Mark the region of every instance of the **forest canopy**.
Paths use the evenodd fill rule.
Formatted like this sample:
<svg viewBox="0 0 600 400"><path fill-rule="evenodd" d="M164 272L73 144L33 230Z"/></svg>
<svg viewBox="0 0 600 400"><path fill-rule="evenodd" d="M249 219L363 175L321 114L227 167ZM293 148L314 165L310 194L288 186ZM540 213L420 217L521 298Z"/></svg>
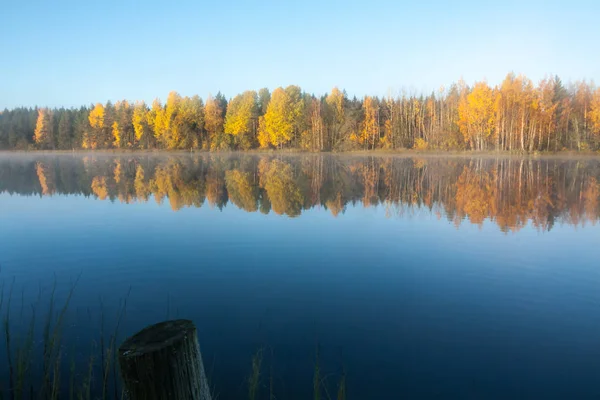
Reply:
<svg viewBox="0 0 600 400"><path fill-rule="evenodd" d="M385 149L508 151L521 152L574 150L600 150L600 89L592 83L581 81L566 85L558 77L546 78L535 84L524 76L511 73L498 85L490 86L485 80L470 86L462 81L427 95L415 95L404 92L396 96L351 98L342 90L334 87L330 93L319 96L305 92L297 85L272 90L246 91L229 99L220 93L203 99L198 96L186 97L174 92L169 93L166 102L156 99L152 103L123 101L100 103L79 108L17 108L0 111L0 149L9 150L134 149L187 149L217 150L280 149L287 148L314 151L335 151Z"/></svg>

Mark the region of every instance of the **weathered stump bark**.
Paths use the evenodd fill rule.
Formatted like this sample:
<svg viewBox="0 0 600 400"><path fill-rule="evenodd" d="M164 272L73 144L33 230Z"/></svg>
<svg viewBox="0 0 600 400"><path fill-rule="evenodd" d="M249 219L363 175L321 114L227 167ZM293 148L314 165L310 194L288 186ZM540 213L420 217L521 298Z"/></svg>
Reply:
<svg viewBox="0 0 600 400"><path fill-rule="evenodd" d="M212 400L202 361L196 328L190 320L175 320L160 323L146 328L126 340L119 349L119 360L124 386L130 400Z"/></svg>

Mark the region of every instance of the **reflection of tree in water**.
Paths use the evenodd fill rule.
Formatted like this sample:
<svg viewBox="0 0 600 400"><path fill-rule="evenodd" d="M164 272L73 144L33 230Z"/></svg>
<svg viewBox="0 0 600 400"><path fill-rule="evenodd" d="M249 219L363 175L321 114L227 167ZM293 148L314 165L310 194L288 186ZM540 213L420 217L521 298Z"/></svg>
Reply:
<svg viewBox="0 0 600 400"><path fill-rule="evenodd" d="M513 158L483 159L466 158L344 157L313 155L292 156L252 155L211 155L142 156L138 155L114 157L103 155L70 156L44 155L32 157L7 157L0 160L0 191L25 195L81 194L126 203L147 201L152 197L161 205L166 199L173 210L189 207L200 207L206 202L211 206L221 209L229 203L248 212L274 213L293 217L312 207L322 207L335 216L342 215L350 204L368 207L383 206L390 217L424 210L459 225L467 220L474 225L493 220L503 231L518 230L529 223L540 230L549 230L557 222L578 225L597 222L600 212L600 163L596 160L571 161L558 159L538 160Z"/></svg>
<svg viewBox="0 0 600 400"><path fill-rule="evenodd" d="M493 201L495 197L495 192L496 186L492 180L492 174L485 172L479 172L466 166L456 182L456 204L458 215L463 216L467 216L472 223L480 224L490 215L495 213Z"/></svg>
<svg viewBox="0 0 600 400"><path fill-rule="evenodd" d="M230 201L243 210L250 212L255 212L258 208L258 188L255 183L253 175L249 172L243 172L237 169L226 171L225 176L226 186Z"/></svg>
<svg viewBox="0 0 600 400"><path fill-rule="evenodd" d="M598 179L591 177L586 183L582 195L583 200L583 204L584 220L588 220L595 224L597 218L597 214L600 209L599 202L600 204L600 185L597 180Z"/></svg>
<svg viewBox="0 0 600 400"><path fill-rule="evenodd" d="M199 207L204 203L205 193L205 184L204 180L198 179L196 175L192 174L186 170L185 166L170 159L165 165L159 165L155 170L154 179L150 181L150 186L156 200L160 205L165 197L168 198L171 208L175 211L187 206L192 206Z"/></svg>
<svg viewBox="0 0 600 400"><path fill-rule="evenodd" d="M334 217L337 217L340 213L344 213L345 209L345 205L343 202L342 198L342 194L338 192L336 197L328 200L325 205L326 205L327 209L329 209Z"/></svg>
<svg viewBox="0 0 600 400"><path fill-rule="evenodd" d="M361 162L353 163L350 167L350 171L356 176L357 176L363 188L362 193L363 193L362 202L365 207L374 206L379 204L379 180L381 167L379 162L376 162L374 158L370 156L370 158Z"/></svg>
<svg viewBox="0 0 600 400"><path fill-rule="evenodd" d="M42 191L42 195L51 195L55 192L54 183L54 171L49 168L39 161L36 165L36 171Z"/></svg>
<svg viewBox="0 0 600 400"><path fill-rule="evenodd" d="M149 198L152 193L150 181L146 179L146 175L143 167L141 164L137 164L136 169L134 184L135 195L139 201L146 202Z"/></svg>
<svg viewBox="0 0 600 400"><path fill-rule="evenodd" d="M260 184L265 189L270 201L272 210L278 214L285 214L293 217L301 214L303 202L303 198L293 173L292 166L288 163L278 160L269 161L261 160L259 167L259 172L261 176Z"/></svg>
<svg viewBox="0 0 600 400"><path fill-rule="evenodd" d="M100 200L104 200L109 197L108 196L107 178L102 176L98 176L93 178L91 186L93 192Z"/></svg>

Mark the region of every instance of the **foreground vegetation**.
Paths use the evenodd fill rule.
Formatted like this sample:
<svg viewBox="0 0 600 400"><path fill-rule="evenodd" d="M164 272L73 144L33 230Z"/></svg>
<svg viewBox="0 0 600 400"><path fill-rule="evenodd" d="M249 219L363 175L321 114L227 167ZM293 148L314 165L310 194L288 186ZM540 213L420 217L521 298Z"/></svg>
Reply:
<svg viewBox="0 0 600 400"><path fill-rule="evenodd" d="M4 366L0 368L0 399L20 400L25 399L59 400L126 399L118 368L117 355L122 336L120 330L126 312L128 295L120 303L111 328L107 328L108 324L102 306L100 315L89 317L87 332L94 332L80 348L71 340L69 309L79 277L71 285L67 292L57 296L56 280L50 287L40 288L35 302L28 307L25 303L24 289L18 296L15 289L15 281L0 283L0 313L2 321L0 356L4 361ZM265 361L266 348L260 348L253 356L248 368L248 375L243 386L247 387L248 400L275 399L276 389L274 382L273 351L269 357L270 367ZM329 374L324 375L320 366L319 349L317 344L315 359L312 391L314 400L346 400L346 381L344 372L339 379ZM219 399L219 389L212 387L213 399ZM99 333L94 327L99 321Z"/></svg>
<svg viewBox="0 0 600 400"><path fill-rule="evenodd" d="M492 150L528 152L573 150L580 151L600 149L600 89L585 81L564 85L558 77L544 79L536 85L528 78L510 73L500 85L492 87L485 81L469 86L462 81L428 95L402 94L396 96L351 98L336 88L326 95L318 96L304 92L296 85L270 90L247 91L228 100L224 95L208 96L205 102L198 96L184 97L175 92L169 93L166 104L157 99L150 106L143 102L130 103L126 100L76 109L18 108L0 112L0 149L198 149L213 150L267 148L293 148L314 151L335 151L385 149Z"/></svg>
<svg viewBox="0 0 600 400"><path fill-rule="evenodd" d="M5 345L1 354L5 361L0 388L0 399L71 399L86 400L100 398L123 398L117 374L116 361L118 342L117 336L120 324L125 312L126 302L121 303L113 332L106 331L103 312L98 317L100 332L85 345L85 349L79 348L72 342L65 340L69 308L78 278L77 279L59 302L57 299L56 282L49 288L40 286L36 302L27 306L23 289L19 299L15 292L15 280L9 283L2 281L0 289L0 311L2 315L3 329L0 335Z"/></svg>

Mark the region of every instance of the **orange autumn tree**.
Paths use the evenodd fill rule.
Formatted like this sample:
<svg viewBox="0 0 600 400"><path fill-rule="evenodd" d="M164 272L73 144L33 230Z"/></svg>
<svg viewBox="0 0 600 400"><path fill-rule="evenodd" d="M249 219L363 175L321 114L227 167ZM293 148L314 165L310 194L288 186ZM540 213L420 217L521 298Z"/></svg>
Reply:
<svg viewBox="0 0 600 400"><path fill-rule="evenodd" d="M34 133L34 138L35 142L39 149L48 149L53 147L52 139L53 125L53 120L51 111L46 108L38 109L38 116Z"/></svg>
<svg viewBox="0 0 600 400"><path fill-rule="evenodd" d="M91 129L90 132L85 134L83 140L82 147L85 149L94 149L98 148L102 141L103 133L105 126L105 107L101 103L97 103L94 107L90 112L88 118Z"/></svg>
<svg viewBox="0 0 600 400"><path fill-rule="evenodd" d="M556 129L558 103L555 102L555 94L556 88L554 80L546 78L539 83L537 92L539 108L538 109L538 125L539 135L537 148L540 148L544 144L546 148L550 148L550 140L553 133ZM532 141L529 150L532 151L536 147L534 141Z"/></svg>
<svg viewBox="0 0 600 400"><path fill-rule="evenodd" d="M600 87L594 91L593 96L591 102L591 107L589 115L591 129L597 142L600 138Z"/></svg>
<svg viewBox="0 0 600 400"><path fill-rule="evenodd" d="M375 99L369 96L365 96L363 104L364 118L358 142L364 144L365 148L375 148L376 138L378 142L379 131L378 116L378 105Z"/></svg>
<svg viewBox="0 0 600 400"><path fill-rule="evenodd" d="M473 90L467 95L462 98L459 107L459 126L465 140L473 150L483 150L487 148L488 142L494 131L494 113L495 95L493 89L489 87L486 82L480 82L475 84Z"/></svg>
<svg viewBox="0 0 600 400"><path fill-rule="evenodd" d="M221 105L217 99L211 95L209 95L204 106L204 120L205 128L208 134L209 145L211 150L219 150L227 148L227 142L223 140L223 127L224 123L223 112Z"/></svg>
<svg viewBox="0 0 600 400"><path fill-rule="evenodd" d="M346 98L345 94L336 87L334 87L329 95L325 99L325 122L327 127L329 142L328 146L333 148L340 138L340 133L346 119L346 106L345 108Z"/></svg>

